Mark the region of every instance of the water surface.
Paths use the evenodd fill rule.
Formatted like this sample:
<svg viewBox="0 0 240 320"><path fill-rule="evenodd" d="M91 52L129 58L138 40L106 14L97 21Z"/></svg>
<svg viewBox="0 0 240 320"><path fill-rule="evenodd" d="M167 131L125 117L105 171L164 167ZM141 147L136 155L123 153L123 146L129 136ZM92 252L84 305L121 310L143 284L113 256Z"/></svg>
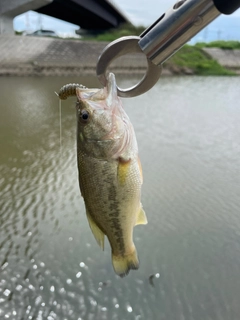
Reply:
<svg viewBox="0 0 240 320"><path fill-rule="evenodd" d="M79 78L0 78L1 97L0 106L0 319L79 319L102 319L221 320L238 320L240 313L240 126L240 77L193 77L161 78L156 86L149 92L139 97L124 100L124 106L135 127L144 174L142 201L149 222L147 226L137 226L134 230L134 239L140 259L140 269L132 272L123 280L113 273L109 244L103 253L98 246L89 228L79 190L76 160L76 131L74 97L62 103L62 153L59 144L59 117L58 100L54 92L66 83L79 82L87 86L98 86L97 79ZM118 84L127 87L131 81L122 79ZM152 275L157 275L150 284L148 277Z"/></svg>

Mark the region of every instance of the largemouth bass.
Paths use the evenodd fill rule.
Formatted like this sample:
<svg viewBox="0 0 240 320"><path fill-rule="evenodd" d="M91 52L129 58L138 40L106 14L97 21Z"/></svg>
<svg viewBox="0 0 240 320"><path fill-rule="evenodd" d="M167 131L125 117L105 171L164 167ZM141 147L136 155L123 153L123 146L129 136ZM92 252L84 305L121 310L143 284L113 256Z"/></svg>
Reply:
<svg viewBox="0 0 240 320"><path fill-rule="evenodd" d="M104 236L106 235L109 241L112 252L112 261L113 267L116 273L121 276L127 275L131 269L138 269L139 262L135 246L133 242L133 226L140 224L147 224L146 216L141 204L142 169L138 155L138 147L133 127L128 117L123 108L121 100L117 95L117 88L114 74L110 73L108 77L108 82L106 87L102 89L88 89L76 88L76 93L78 100L76 105L77 119L77 154L80 190L85 202L86 213L91 230L101 248L104 249Z"/></svg>

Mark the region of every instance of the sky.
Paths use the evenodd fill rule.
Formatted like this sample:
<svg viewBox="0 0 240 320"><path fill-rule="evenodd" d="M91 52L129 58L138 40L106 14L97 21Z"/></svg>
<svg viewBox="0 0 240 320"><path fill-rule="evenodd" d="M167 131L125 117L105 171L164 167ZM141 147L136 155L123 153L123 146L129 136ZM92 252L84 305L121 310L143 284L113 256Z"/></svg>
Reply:
<svg viewBox="0 0 240 320"><path fill-rule="evenodd" d="M138 25L143 25L147 27L160 17L160 16L170 8L169 4L171 4L170 0L123 0L119 1L115 0L112 3L116 5L133 24ZM32 32L41 28L44 29L49 29L57 32L61 36L71 36L75 34L75 30L79 29L79 27L75 25L31 11L27 13L22 14L14 18L14 26L15 30L21 31L25 30L29 32ZM230 16L222 15L215 20L202 31L192 39L192 42L220 40L240 40L240 8ZM172 4L175 4L174 0Z"/></svg>

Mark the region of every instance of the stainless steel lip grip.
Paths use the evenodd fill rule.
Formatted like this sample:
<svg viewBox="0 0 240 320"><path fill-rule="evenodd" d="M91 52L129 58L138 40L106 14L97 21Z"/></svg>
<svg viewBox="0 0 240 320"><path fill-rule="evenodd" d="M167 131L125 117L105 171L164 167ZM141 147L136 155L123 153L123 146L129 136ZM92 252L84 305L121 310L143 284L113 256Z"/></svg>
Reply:
<svg viewBox="0 0 240 320"><path fill-rule="evenodd" d="M138 44L139 44L140 37L134 36L120 38L110 43L103 51L98 61L97 68L97 75L101 83L106 87L107 80L106 75L106 71L111 62L117 58L126 54L131 53L143 53L141 49ZM145 75L141 81L136 85L127 89L122 89L117 86L118 96L125 97L131 97L139 95L151 89L158 80L160 76L162 68L153 63L150 59L147 59L148 67Z"/></svg>
<svg viewBox="0 0 240 320"><path fill-rule="evenodd" d="M188 41L213 20L221 14L216 8L212 0L181 0L175 4L172 8L160 17L159 20L140 35L141 40L139 41L139 45L147 57L157 65L161 64L165 61L178 50Z"/></svg>
<svg viewBox="0 0 240 320"><path fill-rule="evenodd" d="M106 71L110 63L115 59L128 53L139 52L145 54L148 64L148 68L144 77L138 84L128 89L122 89L118 87L118 95L122 97L131 97L139 95L147 91L152 88L159 78L161 73L161 65L183 46L187 42L200 31L221 14L231 14L240 7L240 0L181 0L177 2L165 13L149 27L138 37L132 36L119 38L108 45L103 51L99 58L96 71L101 84L106 85Z"/></svg>

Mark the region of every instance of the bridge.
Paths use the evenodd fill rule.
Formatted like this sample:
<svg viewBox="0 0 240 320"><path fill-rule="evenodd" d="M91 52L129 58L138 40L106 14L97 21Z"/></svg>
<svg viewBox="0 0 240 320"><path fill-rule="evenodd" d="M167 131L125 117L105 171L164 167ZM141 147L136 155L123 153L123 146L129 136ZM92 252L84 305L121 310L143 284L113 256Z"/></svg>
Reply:
<svg viewBox="0 0 240 320"><path fill-rule="evenodd" d="M121 23L130 22L124 14L113 5L110 1L104 0L0 0L0 34L14 34L13 25L13 18L18 15L30 10L33 10L39 13L54 17L77 25L82 29L90 31L102 30L106 30L110 28L117 28Z"/></svg>

